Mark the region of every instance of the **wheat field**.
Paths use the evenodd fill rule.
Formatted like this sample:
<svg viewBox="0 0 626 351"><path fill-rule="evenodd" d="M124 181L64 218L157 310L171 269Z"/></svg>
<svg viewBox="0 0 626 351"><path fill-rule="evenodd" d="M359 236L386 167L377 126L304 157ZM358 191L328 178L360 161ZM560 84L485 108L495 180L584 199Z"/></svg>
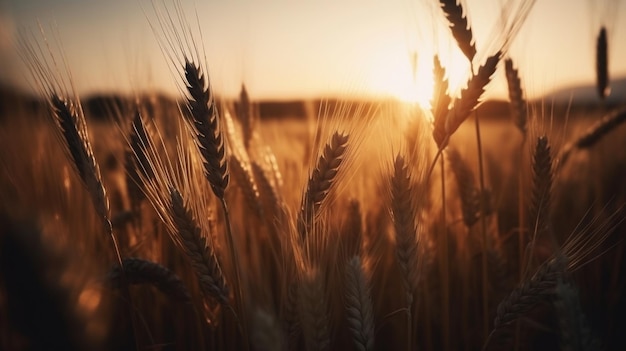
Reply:
<svg viewBox="0 0 626 351"><path fill-rule="evenodd" d="M84 98L73 91L69 68L58 68L52 50L27 40L21 47L40 95L35 97L4 92L0 114L0 350L620 350L626 347L624 244L626 192L625 104L607 104L606 30L598 37L598 103L543 106L543 101L526 101L523 81L508 50L534 1L520 1L488 52L480 52L461 3L440 0L441 17L450 23L450 34L474 69L460 95L451 97L445 68L435 56L435 87L430 109L393 100L325 99L275 107L250 99L244 83L237 99L224 99L213 88L201 46L188 31L190 21L175 10L153 21L181 91L175 98L146 92L135 96ZM510 101L480 105L494 74L506 74Z"/></svg>

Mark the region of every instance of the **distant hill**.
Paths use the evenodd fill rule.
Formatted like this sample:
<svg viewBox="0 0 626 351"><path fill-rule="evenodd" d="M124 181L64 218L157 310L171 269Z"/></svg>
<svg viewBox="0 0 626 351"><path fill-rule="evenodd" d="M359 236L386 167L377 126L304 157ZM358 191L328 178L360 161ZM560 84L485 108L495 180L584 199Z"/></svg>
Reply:
<svg viewBox="0 0 626 351"><path fill-rule="evenodd" d="M588 84L586 85L578 85L559 89L545 95L543 99L546 101L554 101L558 103L567 103L571 98L573 103L578 105L583 104L585 105L598 103L600 100L597 93L596 86L593 84ZM626 102L626 77L621 77L610 81L610 87L611 91L606 102L609 104L616 104Z"/></svg>

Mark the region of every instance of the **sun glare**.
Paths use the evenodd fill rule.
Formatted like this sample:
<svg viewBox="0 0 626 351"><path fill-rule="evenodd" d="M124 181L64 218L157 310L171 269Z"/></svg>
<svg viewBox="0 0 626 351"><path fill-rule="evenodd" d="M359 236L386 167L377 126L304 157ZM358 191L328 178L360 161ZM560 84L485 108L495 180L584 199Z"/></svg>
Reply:
<svg viewBox="0 0 626 351"><path fill-rule="evenodd" d="M426 109L430 108L434 90L433 69L433 57L429 55L415 57L411 55L404 54L393 57L389 55L373 68L369 76L369 89L374 93L381 96L394 98L400 101L412 104L417 104L421 107ZM466 58L461 54L454 53L440 58L446 70L451 95L456 95L458 91L467 81L469 74L469 65Z"/></svg>

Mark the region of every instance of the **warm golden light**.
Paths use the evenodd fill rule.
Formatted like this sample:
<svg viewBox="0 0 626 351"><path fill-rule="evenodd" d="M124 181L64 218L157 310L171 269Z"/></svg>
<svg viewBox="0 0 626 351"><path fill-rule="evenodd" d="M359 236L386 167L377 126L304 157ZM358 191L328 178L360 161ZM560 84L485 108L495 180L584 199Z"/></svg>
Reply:
<svg viewBox="0 0 626 351"><path fill-rule="evenodd" d="M384 63L379 64L375 70L370 73L368 87L374 93L395 98L401 101L409 103L416 103L425 109L430 106L430 100L433 89L432 73L429 70L433 68L428 66L423 58L418 56L415 62L413 56L405 54L396 56L388 55Z"/></svg>

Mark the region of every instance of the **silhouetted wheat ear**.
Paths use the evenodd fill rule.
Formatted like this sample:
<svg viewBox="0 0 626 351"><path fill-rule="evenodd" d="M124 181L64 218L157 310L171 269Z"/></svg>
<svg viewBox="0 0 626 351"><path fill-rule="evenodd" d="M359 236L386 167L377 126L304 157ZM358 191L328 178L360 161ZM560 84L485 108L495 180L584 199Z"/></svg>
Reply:
<svg viewBox="0 0 626 351"><path fill-rule="evenodd" d="M460 1L454 0L440 0L441 7L448 20L452 34L461 50L471 63L476 53L476 49L471 28L469 24Z"/></svg>
<svg viewBox="0 0 626 351"><path fill-rule="evenodd" d="M201 230L194 218L191 212L185 204L181 195L176 189L172 188L170 191L171 205L170 209L175 227L177 231L177 242L183 249L190 261L199 282L200 288L206 296L214 299L224 306L229 306L229 289L216 256L211 246L207 244L206 238L202 235Z"/></svg>
<svg viewBox="0 0 626 351"><path fill-rule="evenodd" d="M396 257L399 265L402 271L403 282L405 286L407 295L407 305L411 307L413 300L413 293L417 287L418 281L418 243L416 226L415 221L415 209L412 201L414 194L410 176L406 165L404 159L401 155L397 155L394 165L394 173L391 179L391 207L396 238Z"/></svg>
<svg viewBox="0 0 626 351"><path fill-rule="evenodd" d="M433 72L434 80L434 84L433 97L431 101L431 109L434 121L434 131L441 133L445 132L445 125L451 99L449 95L448 96L449 83L446 77L446 70L442 65L438 55L434 55L434 68ZM435 135L434 140L443 140L446 135Z"/></svg>
<svg viewBox="0 0 626 351"><path fill-rule="evenodd" d="M246 200L247 205L260 216L263 216L263 205L261 201L259 190L252 171L250 164L240 159L233 154L230 158L230 170L232 174L243 194Z"/></svg>
<svg viewBox="0 0 626 351"><path fill-rule="evenodd" d="M550 229L551 192L553 180L552 162L551 149L546 136L542 136L538 138L533 155L533 162L532 166L533 174L533 184L531 197L530 216L531 223L530 228L536 228L536 236L540 237L549 233Z"/></svg>
<svg viewBox="0 0 626 351"><path fill-rule="evenodd" d="M135 215L139 214L141 202L145 197L142 187L141 173L145 179L154 179L154 172L148 160L146 153L149 143L148 129L142 120L141 113L137 110L133 119L129 136L129 145L125 152L126 185L131 203L132 210Z"/></svg>
<svg viewBox="0 0 626 351"><path fill-rule="evenodd" d="M124 270L129 284L139 285L150 284L157 288L166 295L175 300L183 302L188 302L192 299L183 281L173 272L160 264L147 260L139 258L124 258L123 261ZM121 288L121 271L119 267L115 266L108 272L107 279L112 288L117 289Z"/></svg>
<svg viewBox="0 0 626 351"><path fill-rule="evenodd" d="M331 190L335 181L341 165L344 159L344 155L348 145L349 136L335 131L329 143L326 144L322 154L318 160L316 165L308 181L306 191L303 196L301 208L298 219L298 230L302 240L310 230L321 206Z"/></svg>
<svg viewBox="0 0 626 351"><path fill-rule="evenodd" d="M73 162L74 167L84 184L85 184L90 195L96 212L103 222L107 234L112 234L112 227L110 221L110 214L109 203L104 186L101 179L101 174L90 144L87 133L84 117L72 101L63 99L54 93L50 100L55 119L65 141L65 146Z"/></svg>
<svg viewBox="0 0 626 351"><path fill-rule="evenodd" d="M347 262L345 275L346 279L345 284L346 315L349 328L352 334L354 345L357 350L364 351L374 349L374 325L373 310L369 287L359 256L354 256Z"/></svg>
<svg viewBox="0 0 626 351"><path fill-rule="evenodd" d="M609 133L614 130L626 121L626 108L620 108L606 115L599 121L587 129L587 131L579 137L565 146L561 152L560 163L561 165L566 162L572 152L576 149L585 149L593 146Z"/></svg>
<svg viewBox="0 0 626 351"><path fill-rule="evenodd" d="M608 61L608 51L607 32L605 27L602 27L597 38L596 49L596 71L597 89L600 99L604 100L608 96L609 92L609 84Z"/></svg>
<svg viewBox="0 0 626 351"><path fill-rule="evenodd" d="M566 257L561 255L543 264L532 278L523 282L521 285L516 288L498 305L496 317L494 323L494 332L515 320L531 310L540 302L549 302L554 295L556 286L558 281L566 270L567 264Z"/></svg>
<svg viewBox="0 0 626 351"><path fill-rule="evenodd" d="M314 272L308 272L305 277L301 280L298 297L298 313L304 335L307 350L330 350L330 338L329 323L324 280L324 276L318 271Z"/></svg>
<svg viewBox="0 0 626 351"><path fill-rule="evenodd" d="M448 148L447 151L448 160L455 178L462 208L463 221L468 228L472 227L477 222L479 218L481 203L481 197L480 190L476 187L474 175L470 167L462 158L456 149L452 148Z"/></svg>
<svg viewBox="0 0 626 351"><path fill-rule="evenodd" d="M467 119L472 111L478 106L480 98L484 92L487 84L491 81L492 77L496 70L501 57L501 52L497 52L486 60L485 64L479 67L478 72L468 81L468 87L461 91L461 97L455 101L453 107L447 114L443 131L441 125L435 125L435 129L432 133L439 148L442 149L446 147L448 140L459 127L463 121Z"/></svg>
<svg viewBox="0 0 626 351"><path fill-rule="evenodd" d="M553 302L559 322L560 345L562 350L600 350L601 346L599 342L594 336L585 317L580 304L578 289L571 284L567 283L560 279L556 286L556 297Z"/></svg>
<svg viewBox="0 0 626 351"><path fill-rule="evenodd" d="M221 129L219 113L216 106L214 96L211 88L200 68L194 62L186 61L185 68L185 74L186 84L189 95L188 104L196 131L197 142L203 161L206 176L214 193L219 199L223 199L225 190L229 182L229 177L223 133Z"/></svg>
<svg viewBox="0 0 626 351"><path fill-rule="evenodd" d="M256 124L256 117L253 110L248 93L246 89L245 84L242 84L241 90L239 95L239 99L236 103L236 114L242 126L243 137L244 147L249 151L251 142L254 136Z"/></svg>
<svg viewBox="0 0 626 351"><path fill-rule="evenodd" d="M505 68L510 104L511 116L514 123L525 136L527 128L527 107L524 97L518 70L514 67L512 59L509 58L505 60Z"/></svg>

